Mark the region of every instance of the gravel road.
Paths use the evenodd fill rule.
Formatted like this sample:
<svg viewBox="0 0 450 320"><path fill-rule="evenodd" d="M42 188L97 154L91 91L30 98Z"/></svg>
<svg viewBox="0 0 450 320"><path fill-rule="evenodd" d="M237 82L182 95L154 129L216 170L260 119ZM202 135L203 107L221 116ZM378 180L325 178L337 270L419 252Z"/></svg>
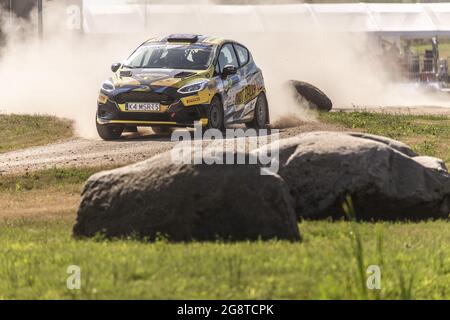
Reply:
<svg viewBox="0 0 450 320"><path fill-rule="evenodd" d="M14 174L57 167L115 166L133 163L150 158L155 155L169 150L174 147L176 142L170 141L170 137L158 136L149 130L139 134L127 134L124 138L117 141L103 141L99 139L93 139L75 138L57 143L0 154L0 174ZM280 130L280 138L294 136L302 132L322 130L342 130L344 128L316 122L296 123L290 118L286 120L293 127ZM356 109L378 112L384 112L418 114L443 114L450 115L450 108L434 108L380 107L378 108ZM337 111L355 111L355 109L337 109ZM278 127L283 127L283 120L277 122Z"/></svg>
<svg viewBox="0 0 450 320"><path fill-rule="evenodd" d="M129 136L124 139L116 141L112 141L92 140L80 138L75 138L62 142L41 146L0 154L0 173L5 174L16 173L59 167L107 166L131 163L146 159L157 154L168 150L172 148L175 143L164 137L150 135L148 136Z"/></svg>
<svg viewBox="0 0 450 320"><path fill-rule="evenodd" d="M73 138L62 142L41 146L28 148L0 154L0 174L17 174L56 167L83 167L106 166L116 166L133 163L147 159L155 155L169 150L175 146L177 142L172 142L169 137L155 135L151 131L144 134L126 134L124 138L116 141L105 141L98 139ZM303 125L281 130L280 137L283 138L296 135L302 132L322 130L341 130L338 127L319 123L303 123ZM211 142L205 141L204 146Z"/></svg>

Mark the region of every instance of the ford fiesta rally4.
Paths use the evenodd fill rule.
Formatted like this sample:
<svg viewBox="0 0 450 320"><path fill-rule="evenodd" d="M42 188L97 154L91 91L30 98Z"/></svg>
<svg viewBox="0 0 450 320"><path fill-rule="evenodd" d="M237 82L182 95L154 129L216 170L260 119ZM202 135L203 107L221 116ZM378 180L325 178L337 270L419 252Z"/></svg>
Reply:
<svg viewBox="0 0 450 320"><path fill-rule="evenodd" d="M222 130L226 125L244 123L249 127L257 129L266 127L269 122L269 114L262 72L255 63L248 49L237 42L220 38L195 35L172 35L164 38L150 39L137 48L125 62L112 65L113 76L102 84L98 100L98 107L96 117L97 130L101 138L107 140L118 139L125 130L135 131L140 126L150 126L157 133L169 133L175 127L191 127L198 120L205 129L212 128Z"/></svg>

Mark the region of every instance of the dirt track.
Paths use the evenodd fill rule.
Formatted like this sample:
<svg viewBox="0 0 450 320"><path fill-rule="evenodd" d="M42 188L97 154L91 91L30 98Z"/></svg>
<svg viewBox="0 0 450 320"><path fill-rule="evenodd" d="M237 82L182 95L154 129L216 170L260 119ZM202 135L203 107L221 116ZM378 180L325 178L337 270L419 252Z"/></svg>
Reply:
<svg viewBox="0 0 450 320"><path fill-rule="evenodd" d="M74 138L63 142L41 146L0 154L0 174L12 174L51 168L58 167L112 166L137 162L146 159L162 152L170 150L177 142L170 141L170 137L158 136L149 131L144 134L128 134L123 139L115 141L103 141L99 139L92 139ZM307 123L297 127L281 130L280 137L287 137L295 135L301 132L323 130L341 130L338 127L319 123Z"/></svg>
<svg viewBox="0 0 450 320"><path fill-rule="evenodd" d="M158 136L149 131L142 134L129 134L121 140L108 142L97 139L74 138L63 142L0 154L0 174L15 174L55 167L112 166L133 163L146 159L160 153L171 149L176 143L170 141L170 137ZM450 108L415 108L394 107L390 108L378 108L356 109L378 112L384 112L418 114L445 114L450 115ZM299 125L295 127L281 130L280 138L284 138L298 134L302 132L322 130L343 130L339 127L320 123L298 123ZM343 111L355 111L355 109L336 109Z"/></svg>
<svg viewBox="0 0 450 320"><path fill-rule="evenodd" d="M0 154L0 174L7 174L44 169L53 167L76 166L108 166L136 162L170 149L174 143L165 138L154 136L139 136L137 137L130 137L117 141L111 141L91 140L80 138L74 138L67 141L43 146L29 148L17 151Z"/></svg>

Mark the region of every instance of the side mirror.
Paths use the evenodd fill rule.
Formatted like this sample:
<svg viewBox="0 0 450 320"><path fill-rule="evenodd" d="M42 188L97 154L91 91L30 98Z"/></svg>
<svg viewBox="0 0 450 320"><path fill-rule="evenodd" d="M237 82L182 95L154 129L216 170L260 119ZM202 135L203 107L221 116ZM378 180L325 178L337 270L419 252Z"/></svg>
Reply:
<svg viewBox="0 0 450 320"><path fill-rule="evenodd" d="M115 63L113 64L112 64L111 68L112 72L115 72L113 73L117 72L122 65L121 63Z"/></svg>
<svg viewBox="0 0 450 320"><path fill-rule="evenodd" d="M231 65L226 65L223 70L222 73L223 78L225 78L229 76L237 73L237 68L235 66Z"/></svg>

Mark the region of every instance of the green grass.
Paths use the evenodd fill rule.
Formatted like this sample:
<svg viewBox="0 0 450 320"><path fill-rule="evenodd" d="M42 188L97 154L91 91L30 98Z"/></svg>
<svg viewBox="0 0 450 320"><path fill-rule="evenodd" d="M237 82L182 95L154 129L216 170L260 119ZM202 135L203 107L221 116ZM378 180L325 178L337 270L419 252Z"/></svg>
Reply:
<svg viewBox="0 0 450 320"><path fill-rule="evenodd" d="M28 172L20 175L6 175L0 178L0 192L22 192L34 190L41 190L50 188L63 190L70 186L80 187L91 175L102 170L111 169L108 167L81 167L79 168L55 168L32 172Z"/></svg>
<svg viewBox="0 0 450 320"><path fill-rule="evenodd" d="M0 130L2 133L2 138L0 142L0 153L6 152L28 147L46 144L68 138L73 136L73 127L70 121L51 116L29 115L25 115L7 114L9 115L0 114Z"/></svg>
<svg viewBox="0 0 450 320"><path fill-rule="evenodd" d="M404 142L412 147L418 154L437 157L443 159L449 167L450 165L450 126L450 118L446 116L422 115L411 115L365 112L334 112L320 114L321 121L342 125L349 129L358 130L378 135L386 136Z"/></svg>
<svg viewBox="0 0 450 320"><path fill-rule="evenodd" d="M415 299L450 299L450 235L448 222L425 222L416 224L368 223L358 223L357 227L364 253L361 269L373 264L381 266L381 290L363 292L361 276L353 247L352 225L348 222L302 222L300 226L305 241L296 244L280 241L230 244L216 243L171 244L164 241L151 244L130 240L126 241L76 240L71 239L72 219L66 218L50 222L43 220L3 220L0 226L0 299L24 298L29 299L73 299L109 298L114 299L144 298L157 299L277 299L361 299L367 297L373 299L396 299L408 297ZM70 290L66 289L67 269L69 265L81 266L81 290ZM412 287L408 290L408 284L412 278Z"/></svg>

